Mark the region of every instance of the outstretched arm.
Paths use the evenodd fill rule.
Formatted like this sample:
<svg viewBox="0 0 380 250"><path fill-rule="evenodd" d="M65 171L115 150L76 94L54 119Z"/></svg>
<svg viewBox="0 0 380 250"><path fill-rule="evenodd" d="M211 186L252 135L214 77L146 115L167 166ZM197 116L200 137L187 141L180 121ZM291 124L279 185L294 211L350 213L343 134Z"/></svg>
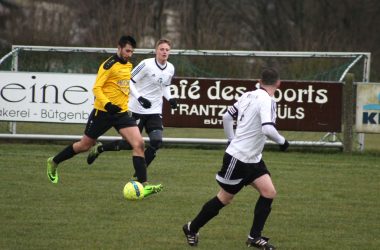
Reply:
<svg viewBox="0 0 380 250"><path fill-rule="evenodd" d="M145 109L147 109L151 107L151 102L147 99L141 96L137 89L136 89L134 80L132 79L130 82L130 91L131 93Z"/></svg>
<svg viewBox="0 0 380 250"><path fill-rule="evenodd" d="M277 130L273 125L272 123L262 124L262 132L270 139L275 142L279 144L284 144L285 140L285 138L279 134Z"/></svg>
<svg viewBox="0 0 380 250"><path fill-rule="evenodd" d="M223 116L223 126L225 135L229 143L234 137L234 131L233 127L234 123L234 120L236 120L238 113L238 111L235 106L231 106Z"/></svg>
<svg viewBox="0 0 380 250"><path fill-rule="evenodd" d="M280 145L280 149L281 151L285 151L289 146L289 144L287 140L282 136L279 134L277 130L272 123L267 123L262 125L262 131L268 138L277 143Z"/></svg>
<svg viewBox="0 0 380 250"><path fill-rule="evenodd" d="M281 135L279 133L275 127L275 121L276 113L275 104L274 100L273 100L269 98L263 98L262 103L262 105L260 111L260 116L262 124L262 131L265 136L280 145L280 151L284 151L288 148L289 144L285 138Z"/></svg>
<svg viewBox="0 0 380 250"><path fill-rule="evenodd" d="M135 86L135 81L134 83L133 79L131 79L129 87L130 89L130 93L137 99L141 96Z"/></svg>

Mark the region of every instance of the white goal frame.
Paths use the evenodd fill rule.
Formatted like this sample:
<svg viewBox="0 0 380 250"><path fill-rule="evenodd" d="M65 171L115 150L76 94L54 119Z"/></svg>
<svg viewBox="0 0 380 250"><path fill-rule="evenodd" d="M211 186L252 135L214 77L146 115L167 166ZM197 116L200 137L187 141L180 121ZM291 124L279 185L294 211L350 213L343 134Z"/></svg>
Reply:
<svg viewBox="0 0 380 250"><path fill-rule="evenodd" d="M229 51L223 50L190 50L172 49L171 55L207 56L261 57L314 58L352 58L353 60L344 71L338 81L343 81L350 69L363 58L363 73L361 82L369 82L370 75L371 53L367 52L305 52L283 51L243 51L233 50ZM12 55L12 60L11 71L18 72L18 52L23 51L50 52L62 52L111 53L116 53L117 49L113 48L79 47L38 46L17 45L13 45L10 52L0 59L0 65L8 58ZM23 134L17 134L16 122L9 122L9 130L10 134L0 134L0 139L57 140L78 140L82 136L62 135ZM164 142L172 143L209 144L224 144L228 141L224 139L182 138L164 138ZM331 134L329 133L319 141L291 141L290 145L305 146L338 147L343 148L342 142L336 141L331 142L322 140ZM134 54L147 55L154 55L155 49L136 49ZM364 134L358 134L359 150L364 150ZM98 139L105 141L110 141L120 137L107 136L103 136ZM267 141L267 144L274 144L271 141ZM335 133L331 133L335 141ZM144 138L146 141L148 138Z"/></svg>

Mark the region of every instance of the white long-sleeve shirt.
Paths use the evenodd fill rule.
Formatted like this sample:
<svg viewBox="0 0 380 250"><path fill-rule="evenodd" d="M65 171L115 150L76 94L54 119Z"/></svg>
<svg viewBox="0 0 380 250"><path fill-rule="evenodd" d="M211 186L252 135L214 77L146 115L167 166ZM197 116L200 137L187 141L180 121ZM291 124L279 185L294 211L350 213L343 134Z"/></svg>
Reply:
<svg viewBox="0 0 380 250"><path fill-rule="evenodd" d="M227 148L226 152L241 161L247 163L256 163L260 161L262 157L262 153L265 143L267 137L276 142L282 145L285 141L285 138L279 134L275 127L276 117L276 104L274 99L263 89L256 89L256 90L244 93L234 105L230 107L223 117L224 130L227 138L231 142ZM235 118L237 122L235 133L233 130L233 122Z"/></svg>
<svg viewBox="0 0 380 250"><path fill-rule="evenodd" d="M129 109L133 112L141 114L161 114L162 112L163 101L162 97L168 100L172 98L170 91L170 86L172 78L174 75L175 69L173 65L169 62L164 65L160 65L155 58L150 58L141 61L133 70L132 75L130 86L131 92L129 103ZM145 109L137 100L140 96L144 97L150 101L152 105L150 109Z"/></svg>

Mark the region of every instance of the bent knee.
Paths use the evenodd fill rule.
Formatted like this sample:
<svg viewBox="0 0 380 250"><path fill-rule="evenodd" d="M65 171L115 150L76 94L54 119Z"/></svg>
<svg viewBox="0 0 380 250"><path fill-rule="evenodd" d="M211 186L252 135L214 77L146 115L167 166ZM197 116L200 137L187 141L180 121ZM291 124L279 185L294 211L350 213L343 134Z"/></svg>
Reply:
<svg viewBox="0 0 380 250"><path fill-rule="evenodd" d="M161 148L162 144L162 140L154 140L150 141L150 146L154 148L155 150L159 150L157 149Z"/></svg>
<svg viewBox="0 0 380 250"><path fill-rule="evenodd" d="M274 199L276 197L277 193L277 192L274 188L272 189L267 189L263 190L260 192L261 196L265 197L266 198Z"/></svg>
<svg viewBox="0 0 380 250"><path fill-rule="evenodd" d="M225 206L231 204L233 199L234 198L228 198L226 199L220 199L220 200Z"/></svg>
<svg viewBox="0 0 380 250"><path fill-rule="evenodd" d="M217 196L221 203L224 203L222 204L227 205L231 203L234 197L234 195L226 192L226 191L222 190L224 191L221 190L217 195Z"/></svg>
<svg viewBox="0 0 380 250"><path fill-rule="evenodd" d="M156 150L160 148L163 142L162 137L162 130L154 130L149 133L150 145L152 147L156 149Z"/></svg>
<svg viewBox="0 0 380 250"><path fill-rule="evenodd" d="M89 150L94 144L95 142L83 139L79 141L78 141L73 144L73 148L74 152L79 153L85 152Z"/></svg>
<svg viewBox="0 0 380 250"><path fill-rule="evenodd" d="M144 148L145 146L144 141L142 138L141 140L135 141L132 143L131 142L131 146L134 148L132 149L138 152L144 152Z"/></svg>

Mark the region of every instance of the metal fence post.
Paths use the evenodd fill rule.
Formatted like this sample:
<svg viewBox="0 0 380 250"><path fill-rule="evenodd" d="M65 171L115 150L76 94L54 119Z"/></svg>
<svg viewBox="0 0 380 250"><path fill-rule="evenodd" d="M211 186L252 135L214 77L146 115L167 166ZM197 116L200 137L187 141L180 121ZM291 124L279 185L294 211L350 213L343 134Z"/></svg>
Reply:
<svg viewBox="0 0 380 250"><path fill-rule="evenodd" d="M352 73L348 73L345 79L343 98L343 151L346 152L352 152L353 138L353 124L354 104L354 98L353 94L354 90L354 83L353 85L354 80L354 76Z"/></svg>

